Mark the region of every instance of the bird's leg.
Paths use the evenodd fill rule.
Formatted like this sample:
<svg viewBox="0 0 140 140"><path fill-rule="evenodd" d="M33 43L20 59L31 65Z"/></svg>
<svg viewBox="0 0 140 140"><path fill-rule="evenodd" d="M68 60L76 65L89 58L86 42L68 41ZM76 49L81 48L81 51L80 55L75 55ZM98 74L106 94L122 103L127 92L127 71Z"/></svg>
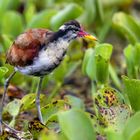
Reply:
<svg viewBox="0 0 140 140"><path fill-rule="evenodd" d="M16 71L14 71L6 80L4 86L4 92L2 98L2 99L0 107L0 134L1 136L3 131L2 128L2 115L4 104L7 91L7 89L9 85L10 81L12 78L16 73Z"/></svg>
<svg viewBox="0 0 140 140"><path fill-rule="evenodd" d="M40 77L40 79L38 85L37 93L36 100L36 105L39 119L42 124L43 122L43 120L41 112L40 103L40 92L43 79L43 77Z"/></svg>

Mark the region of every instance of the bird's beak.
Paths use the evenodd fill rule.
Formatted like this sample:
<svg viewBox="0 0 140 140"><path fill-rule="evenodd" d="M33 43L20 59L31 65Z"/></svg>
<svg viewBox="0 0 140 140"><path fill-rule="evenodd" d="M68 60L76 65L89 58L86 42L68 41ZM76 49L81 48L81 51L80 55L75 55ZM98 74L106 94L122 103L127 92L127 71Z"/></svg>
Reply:
<svg viewBox="0 0 140 140"><path fill-rule="evenodd" d="M78 37L84 37L92 40L97 41L97 38L95 36L91 35L86 32L82 30L80 32L79 30Z"/></svg>

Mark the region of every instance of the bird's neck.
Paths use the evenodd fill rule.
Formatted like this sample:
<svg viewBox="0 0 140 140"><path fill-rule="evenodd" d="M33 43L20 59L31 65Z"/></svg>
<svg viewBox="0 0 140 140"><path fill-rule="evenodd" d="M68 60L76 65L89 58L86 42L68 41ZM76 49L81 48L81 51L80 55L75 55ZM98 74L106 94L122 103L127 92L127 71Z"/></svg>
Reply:
<svg viewBox="0 0 140 140"><path fill-rule="evenodd" d="M55 42L54 41L56 42L60 40L63 40L70 43L74 38L75 40L75 37L73 37L71 31L67 31L59 30L58 31L54 33L51 39L51 42Z"/></svg>

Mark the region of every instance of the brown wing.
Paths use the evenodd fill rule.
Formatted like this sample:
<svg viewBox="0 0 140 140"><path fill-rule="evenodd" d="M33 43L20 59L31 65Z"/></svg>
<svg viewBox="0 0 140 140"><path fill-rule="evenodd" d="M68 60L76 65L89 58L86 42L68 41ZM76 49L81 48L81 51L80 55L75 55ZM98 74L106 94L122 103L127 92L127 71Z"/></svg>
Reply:
<svg viewBox="0 0 140 140"><path fill-rule="evenodd" d="M7 53L6 60L6 62L14 66L25 66L30 64L34 58L34 57L38 56L39 51L42 47L43 45L47 43L48 40L51 36L53 32L50 31L46 29L31 29L18 36L16 40L15 40L10 48Z"/></svg>

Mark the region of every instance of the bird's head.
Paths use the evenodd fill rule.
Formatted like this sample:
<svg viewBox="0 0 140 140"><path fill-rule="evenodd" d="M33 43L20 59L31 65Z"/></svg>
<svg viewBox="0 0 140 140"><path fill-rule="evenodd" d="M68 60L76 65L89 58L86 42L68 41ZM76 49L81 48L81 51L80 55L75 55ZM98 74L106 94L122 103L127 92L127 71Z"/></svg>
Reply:
<svg viewBox="0 0 140 140"><path fill-rule="evenodd" d="M59 31L63 38L69 40L70 41L78 37L82 37L87 38L94 40L97 40L96 37L93 36L84 31L82 27L80 25L76 20L71 20L71 21L64 23L61 27L60 25Z"/></svg>

